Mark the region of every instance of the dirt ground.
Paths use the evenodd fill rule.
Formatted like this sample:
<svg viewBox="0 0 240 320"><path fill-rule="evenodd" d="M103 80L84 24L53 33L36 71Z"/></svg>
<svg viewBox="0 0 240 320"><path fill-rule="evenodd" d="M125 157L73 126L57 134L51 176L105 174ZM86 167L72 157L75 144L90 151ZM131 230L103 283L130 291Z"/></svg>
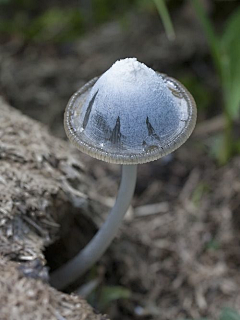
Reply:
<svg viewBox="0 0 240 320"><path fill-rule="evenodd" d="M112 320L145 319L167 320L178 319L197 319L202 318L217 319L224 308L228 307L240 312L240 277L238 268L240 267L240 221L239 217L240 203L240 158L236 157L223 167L218 167L208 153L207 142L220 111L211 108L210 112L200 110L197 130L185 145L172 155L149 164L140 165L138 171L138 180L134 200L119 234L94 271L84 278L84 283L93 284L94 289L89 298L90 303L101 311L109 314ZM65 106L71 94L89 79L104 72L116 59L134 56L154 69L178 78L187 73L203 82L215 96L214 104L221 105L217 82L211 65L205 40L195 19L189 12L190 8L186 8L175 17L175 24L179 25L176 42L169 43L159 24L159 19L130 13L128 30L123 29L119 22L110 22L93 31L74 43L55 47L50 44L33 46L14 39L1 44L0 59L0 93L14 106L18 105L23 112L47 124L54 135L65 137L62 124L62 117ZM90 175L96 180L96 197L103 206L103 217L107 216L107 208L111 206L118 187L120 175L120 166L106 164L79 154L87 167ZM109 293L121 295L117 289L125 288L125 299L114 300L105 294L108 287L116 288ZM56 261L49 259L49 267L56 268ZM221 121L216 130L222 130Z"/></svg>

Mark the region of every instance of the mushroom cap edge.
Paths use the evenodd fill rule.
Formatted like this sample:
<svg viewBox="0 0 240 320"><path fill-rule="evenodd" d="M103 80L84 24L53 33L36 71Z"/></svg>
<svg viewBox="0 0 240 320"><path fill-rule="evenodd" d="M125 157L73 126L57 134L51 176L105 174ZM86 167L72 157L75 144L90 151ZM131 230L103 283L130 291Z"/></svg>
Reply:
<svg viewBox="0 0 240 320"><path fill-rule="evenodd" d="M68 103L64 115L64 126L67 136L71 142L76 148L92 157L109 163L127 165L132 165L141 164L153 161L158 159L174 151L180 147L190 136L196 124L197 112L196 104L193 97L185 87L177 80L164 74L158 73L161 76L174 84L180 91L183 95L186 100L191 107L191 118L186 129L178 138L170 143L167 148L156 148L152 150L144 151L142 153L132 154L118 154L115 152L107 152L103 150L100 146L94 146L85 141L80 139L72 125L71 121L72 115L76 107L74 104L77 99L82 96L86 99L87 95L90 91L93 86L97 81L100 77L95 77L80 88L77 92L73 94Z"/></svg>

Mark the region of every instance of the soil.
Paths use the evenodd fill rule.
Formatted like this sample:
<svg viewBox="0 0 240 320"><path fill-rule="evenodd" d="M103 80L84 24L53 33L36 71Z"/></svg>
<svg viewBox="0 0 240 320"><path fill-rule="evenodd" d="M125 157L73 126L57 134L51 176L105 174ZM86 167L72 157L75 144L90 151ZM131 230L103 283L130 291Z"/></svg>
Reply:
<svg viewBox="0 0 240 320"><path fill-rule="evenodd" d="M239 211L240 205L240 157L234 157L226 166L219 167L208 154L207 142L215 123L210 117L221 114L220 108L214 110L210 108L210 113L200 109L198 127L187 143L172 155L152 163L139 166L138 179L134 200L117 238L93 271L80 282L83 295L83 283L90 285L95 281L94 291L88 297L92 305L115 320L152 319L196 319L204 317L217 320L224 307L228 307L240 312L240 277L239 273L240 261ZM189 13L190 7L185 7L173 17L178 28L176 42L170 43L166 38L157 16L139 15L130 12L128 29L122 28L120 23L115 21L107 23L75 42L59 46L49 44L41 45L27 44L15 39L1 44L0 61L0 93L14 106L19 106L23 112L47 124L54 135L64 137L62 117L65 106L71 94L89 79L104 72L115 60L129 56L135 56L147 65L177 78L186 73L196 78L207 86L210 94L214 94L214 104L221 107L221 97L216 77L209 58L208 49L203 35L195 17ZM111 206L119 184L120 172L119 166L106 164L83 155L79 155L86 166L91 177L96 180L95 198L103 205L103 220L107 213L107 208ZM128 289L128 298L113 301L104 295L108 286ZM53 269L63 262L65 257L58 261L49 257L49 253L60 247L58 243L46 250L49 266ZM216 130L223 129L221 121Z"/></svg>

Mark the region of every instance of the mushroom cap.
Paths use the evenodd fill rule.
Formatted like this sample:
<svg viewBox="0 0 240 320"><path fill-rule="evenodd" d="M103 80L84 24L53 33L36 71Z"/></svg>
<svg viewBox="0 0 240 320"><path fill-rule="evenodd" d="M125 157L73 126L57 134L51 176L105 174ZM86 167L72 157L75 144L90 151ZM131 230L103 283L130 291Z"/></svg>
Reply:
<svg viewBox="0 0 240 320"><path fill-rule="evenodd" d="M83 152L93 157L107 162L119 164L139 164L158 159L172 152L186 141L194 129L197 113L194 99L184 86L176 80L164 74L158 73L139 62L134 58L128 58L118 61L100 77L92 79L71 97L65 112L65 129L68 137L73 144Z"/></svg>

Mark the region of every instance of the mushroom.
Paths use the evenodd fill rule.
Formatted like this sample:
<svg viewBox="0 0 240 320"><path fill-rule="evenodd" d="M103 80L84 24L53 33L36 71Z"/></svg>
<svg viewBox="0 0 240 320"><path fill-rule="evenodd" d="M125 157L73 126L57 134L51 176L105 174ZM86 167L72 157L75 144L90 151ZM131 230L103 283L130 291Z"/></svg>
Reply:
<svg viewBox="0 0 240 320"><path fill-rule="evenodd" d="M104 224L86 247L71 260L51 274L51 284L57 288L62 289L74 281L91 267L102 255L111 243L130 204L135 188L137 172L137 165L158 159L172 152L185 142L193 131L196 121L196 107L193 97L180 82L164 74L156 72L134 58L127 58L116 62L101 76L90 81L72 96L66 108L64 122L67 135L71 142L81 151L95 158L108 162L122 165L122 178L116 202Z"/></svg>

